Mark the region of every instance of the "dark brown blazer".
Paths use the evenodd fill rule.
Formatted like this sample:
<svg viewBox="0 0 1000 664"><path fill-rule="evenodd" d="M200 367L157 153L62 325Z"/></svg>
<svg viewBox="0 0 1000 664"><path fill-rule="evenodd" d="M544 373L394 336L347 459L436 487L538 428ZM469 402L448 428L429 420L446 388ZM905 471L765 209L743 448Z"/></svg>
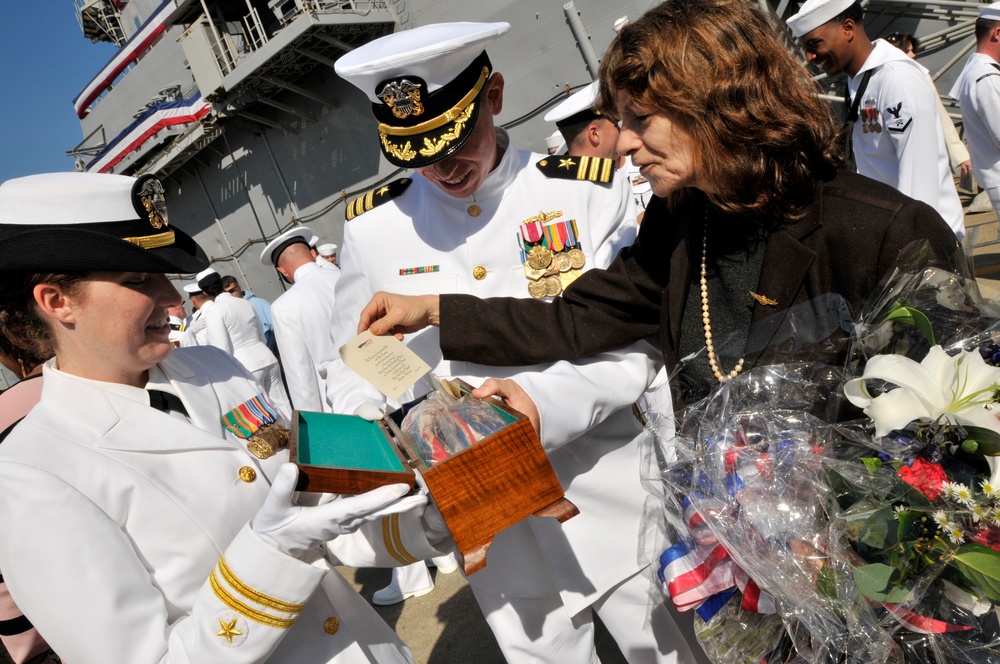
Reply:
<svg viewBox="0 0 1000 664"><path fill-rule="evenodd" d="M815 199L800 220L769 235L757 291L778 304L755 304L746 351L745 369L760 364L798 360L841 364L853 319L896 260L901 249L917 240L926 239L937 256L964 267L965 261L953 232L934 209L868 177L841 171L833 180L820 184ZM510 298L482 300L466 295L441 295L441 346L446 358L500 366L529 364L582 357L612 349L657 334L668 371L677 365L683 311L702 245L699 240L689 247L690 228L700 239L700 221L704 212L704 198L698 198L671 216L661 199L651 200L635 244L621 252L607 270L589 270L552 303Z"/></svg>

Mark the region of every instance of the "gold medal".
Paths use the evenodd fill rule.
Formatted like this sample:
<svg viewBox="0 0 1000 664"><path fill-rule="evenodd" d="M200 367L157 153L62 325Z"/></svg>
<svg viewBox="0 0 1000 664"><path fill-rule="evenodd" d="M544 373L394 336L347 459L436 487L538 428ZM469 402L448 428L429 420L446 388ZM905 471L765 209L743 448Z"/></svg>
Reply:
<svg viewBox="0 0 1000 664"><path fill-rule="evenodd" d="M547 277L542 280L546 288L545 296L553 297L557 295L561 292L562 288L559 277Z"/></svg>
<svg viewBox="0 0 1000 664"><path fill-rule="evenodd" d="M255 434L246 440L248 449L255 457L261 459L266 459L274 454L274 448L268 443Z"/></svg>
<svg viewBox="0 0 1000 664"><path fill-rule="evenodd" d="M530 281L527 285L529 294L534 298L539 299L546 296L547 288L544 281Z"/></svg>
<svg viewBox="0 0 1000 664"><path fill-rule="evenodd" d="M559 274L559 264L554 260L544 272L543 277L550 277L555 276Z"/></svg>
<svg viewBox="0 0 1000 664"><path fill-rule="evenodd" d="M584 252L582 250L574 248L567 253L571 261L571 267L574 269L579 269L584 267L586 260Z"/></svg>
<svg viewBox="0 0 1000 664"><path fill-rule="evenodd" d="M874 130L877 134L882 132L882 126L879 122L874 125Z"/></svg>
<svg viewBox="0 0 1000 664"><path fill-rule="evenodd" d="M530 267L537 269L544 269L548 268L552 261L552 253L550 249L541 245L535 245L529 252L527 262Z"/></svg>
<svg viewBox="0 0 1000 664"><path fill-rule="evenodd" d="M562 290L565 291L573 281L575 281L583 272L575 269L559 274L559 278Z"/></svg>
<svg viewBox="0 0 1000 664"><path fill-rule="evenodd" d="M559 272L564 273L569 271L572 266L572 261L567 253L560 252L554 256L554 263L557 265Z"/></svg>
<svg viewBox="0 0 1000 664"><path fill-rule="evenodd" d="M531 280L537 280L545 276L545 270L532 268L527 262L523 266L526 277Z"/></svg>

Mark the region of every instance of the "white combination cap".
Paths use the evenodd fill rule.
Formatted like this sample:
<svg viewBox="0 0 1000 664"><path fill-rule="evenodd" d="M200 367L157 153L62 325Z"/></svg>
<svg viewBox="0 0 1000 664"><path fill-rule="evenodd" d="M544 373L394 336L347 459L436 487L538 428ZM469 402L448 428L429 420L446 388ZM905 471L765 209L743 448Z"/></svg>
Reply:
<svg viewBox="0 0 1000 664"><path fill-rule="evenodd" d="M292 228L284 232L269 242L263 250L260 257L260 261L263 265L276 266L283 250L293 244L299 243L309 245L311 238L315 237L312 231L307 227L301 226Z"/></svg>
<svg viewBox="0 0 1000 664"><path fill-rule="evenodd" d="M599 82L594 80L592 83L574 93L547 113L544 117L545 122L554 122L559 127L581 123L601 116L592 107L597 97Z"/></svg>
<svg viewBox="0 0 1000 664"><path fill-rule="evenodd" d="M317 252L322 256L333 256L336 252L338 245L333 243L327 243L317 246Z"/></svg>
<svg viewBox="0 0 1000 664"><path fill-rule="evenodd" d="M168 213L165 188L155 176L147 175L137 178L119 175L75 172L33 175L9 180L0 185L0 271L72 272L81 271L193 272L209 264L204 253L191 237L172 225Z"/></svg>
<svg viewBox="0 0 1000 664"><path fill-rule="evenodd" d="M214 268L210 267L200 272L196 276L196 280L199 281L209 276L214 274L218 274Z"/></svg>
<svg viewBox="0 0 1000 664"><path fill-rule="evenodd" d="M979 13L979 18L990 20L1000 20L1000 2L994 2L992 4L981 6Z"/></svg>
<svg viewBox="0 0 1000 664"><path fill-rule="evenodd" d="M183 290L190 295L193 294L199 294L203 292L196 282L195 283L187 284L183 286Z"/></svg>
<svg viewBox="0 0 1000 664"><path fill-rule="evenodd" d="M444 158L464 145L478 117L478 95L492 72L492 66L485 51L488 45L510 29L509 22L488 23L456 22L426 25L388 35L365 44L339 58L335 65L336 72L367 95L378 125L381 148L388 161L398 166L416 168L431 164Z"/></svg>
<svg viewBox="0 0 1000 664"><path fill-rule="evenodd" d="M826 23L832 20L852 6L856 0L806 0L797 13L786 20L788 26L796 38L800 38Z"/></svg>

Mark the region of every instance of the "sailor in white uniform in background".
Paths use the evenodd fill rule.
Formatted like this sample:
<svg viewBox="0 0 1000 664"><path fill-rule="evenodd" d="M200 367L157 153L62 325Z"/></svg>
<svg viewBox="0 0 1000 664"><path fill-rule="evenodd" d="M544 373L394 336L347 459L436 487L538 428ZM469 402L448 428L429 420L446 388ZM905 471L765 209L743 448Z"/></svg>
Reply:
<svg viewBox="0 0 1000 664"><path fill-rule="evenodd" d="M308 243L313 234L307 227L295 227L281 234L266 245L260 256L261 264L275 267L281 278L292 285L286 292L273 301L271 308L274 331L293 407L298 410L322 412L325 408L325 381L321 378L319 366L324 357L334 352L331 330L335 301L335 287L340 276L340 269L320 259L334 270L323 269L314 259Z"/></svg>
<svg viewBox="0 0 1000 664"><path fill-rule="evenodd" d="M628 185L640 214L639 219L652 195L650 185L628 157L623 158L617 152L616 147L619 134L618 125L593 109L598 89L598 82L594 81L576 92L551 110L544 117L545 121L555 123L567 147L565 153L574 156L584 156L614 159L617 168L622 169L627 177L621 178L622 186Z"/></svg>
<svg viewBox="0 0 1000 664"><path fill-rule="evenodd" d="M831 76L844 72L848 77L845 101L848 107L848 119L853 121L852 145L858 173L873 178L933 207L946 221L960 240L965 235L964 214L955 186L938 110L937 92L925 68L883 40L870 41L865 32L861 4L855 0L807 0L796 14L787 20L789 28L805 49L807 59Z"/></svg>
<svg viewBox="0 0 1000 664"><path fill-rule="evenodd" d="M964 128L972 161L972 170L981 186L987 193L995 211L1000 215L1000 62L1000 1L981 7L976 24L977 51L970 56L949 95L960 101Z"/></svg>
<svg viewBox="0 0 1000 664"><path fill-rule="evenodd" d="M389 486L355 497L329 497L320 505L300 506L294 500L296 467L288 462L288 450L265 441L262 448L224 424L224 417L248 409L266 440L275 426L287 424L287 413L259 409L260 384L230 356L214 348L171 349L166 310L180 298L164 273L196 272L209 262L194 241L168 221L164 189L155 178L85 173L58 173L11 180L0 186L0 307L6 315L31 316L53 338L56 356L45 365L41 401L0 445L0 564L12 595L27 617L65 660L79 664L148 664L210 662L214 664L412 662L409 650L333 566L392 564L404 549L411 555L435 555L422 531L422 495L401 499L406 485ZM69 275L57 282L9 278L40 273ZM74 246L74 252L51 251L53 234ZM384 538L386 526L401 537Z"/></svg>
<svg viewBox="0 0 1000 664"><path fill-rule="evenodd" d="M211 267L198 275L198 286L210 300L202 306L205 325L205 339L207 344L214 346L236 357L255 377L263 387L272 404L285 412L291 412L291 407L282 381L280 368L276 357L267 347L263 337L262 330L253 307L250 303L223 290L221 276Z"/></svg>
<svg viewBox="0 0 1000 664"><path fill-rule="evenodd" d="M196 282L182 286L191 301L194 312L188 318L186 324L186 335L181 341L181 347L188 347L208 344L205 323L203 316L202 307L206 302L209 302Z"/></svg>
<svg viewBox="0 0 1000 664"><path fill-rule="evenodd" d="M534 154L516 149L507 133L493 123L503 104L503 76L494 70L484 49L510 28L505 22L425 25L377 39L339 58L335 71L366 93L381 132L371 134L391 164L416 170L415 174L375 189L348 204L334 335L338 346L356 336L359 313L377 289L406 294L469 293L481 296L549 297L558 295L583 269L606 266L637 234L635 205L611 159ZM442 378L461 377L475 386L496 375L510 380L488 382L488 389L537 414L534 423L568 498L580 508L580 514L562 524L551 518L528 518L498 534L488 552L486 567L467 578L508 662L595 662L593 615L598 613L630 661L691 662L692 653L663 609L649 614L647 568L652 552L639 552L640 525L646 495L640 483L639 425L630 406L642 394L658 368L645 343L578 362L509 369L442 361L437 328L406 336L405 341ZM351 412L366 400L381 397L333 356L328 364L328 395L334 412Z"/></svg>

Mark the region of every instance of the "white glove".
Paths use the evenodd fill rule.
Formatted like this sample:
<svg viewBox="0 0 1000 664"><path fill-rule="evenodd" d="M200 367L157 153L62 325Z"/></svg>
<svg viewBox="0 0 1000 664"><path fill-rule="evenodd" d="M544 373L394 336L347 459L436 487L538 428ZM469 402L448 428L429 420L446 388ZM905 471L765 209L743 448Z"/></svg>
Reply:
<svg viewBox="0 0 1000 664"><path fill-rule="evenodd" d="M383 419L386 415L388 410L388 404L384 403L377 403L373 401L366 401L358 406L355 410L353 414L369 421L375 421Z"/></svg>
<svg viewBox="0 0 1000 664"><path fill-rule="evenodd" d="M275 477L264 503L251 522L252 531L284 553L296 557L313 548L340 535L353 532L365 523L383 516L419 508L426 504L426 496L418 495L402 498L410 489L406 484L396 484L381 487L357 496L343 496L317 506L301 506L292 504L298 473L298 467L290 462L282 465Z"/></svg>

